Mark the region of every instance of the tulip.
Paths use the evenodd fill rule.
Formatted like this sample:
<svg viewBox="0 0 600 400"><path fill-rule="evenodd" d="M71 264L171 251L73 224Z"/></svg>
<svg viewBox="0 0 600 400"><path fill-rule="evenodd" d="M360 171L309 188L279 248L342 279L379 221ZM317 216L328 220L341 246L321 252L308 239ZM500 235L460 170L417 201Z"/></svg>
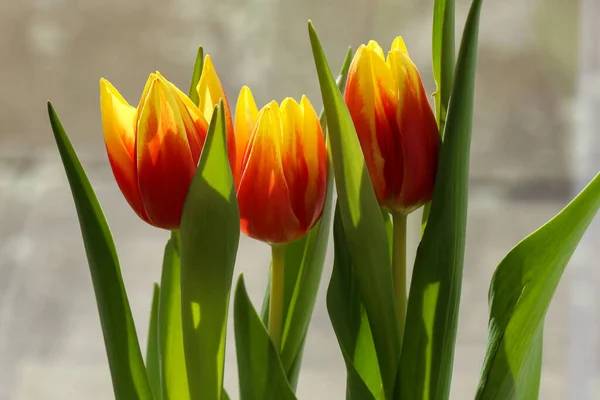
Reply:
<svg viewBox="0 0 600 400"><path fill-rule="evenodd" d="M102 120L107 154L117 183L127 201L140 218L154 226L171 230L179 229L185 199L203 147L214 105L223 97L226 105L226 99L209 57L207 55L204 69L198 86L201 108L197 107L189 98L159 73L151 74L146 84L138 108L132 107L106 79L100 79ZM236 153L230 116L228 126L228 147L230 155ZM228 107L225 115L229 116Z"/></svg>
<svg viewBox="0 0 600 400"><path fill-rule="evenodd" d="M235 169L238 183L237 192L242 231L249 236L271 244L286 243L301 237L307 233L321 216L325 200L327 165L324 138L318 118L308 99L304 95L300 104L288 97L279 105L274 101L268 104L259 112L250 90L245 86L241 91L236 109L235 128L237 158L240 162Z"/></svg>
<svg viewBox="0 0 600 400"><path fill-rule="evenodd" d="M378 202L390 212L407 214L429 201L432 197L437 167L438 151L440 140L436 121L423 86L418 70L410 58L402 38L398 37L394 41L386 60L382 49L376 41L370 41L367 46L361 45L354 57L350 67L345 93L345 100L353 120Z"/></svg>

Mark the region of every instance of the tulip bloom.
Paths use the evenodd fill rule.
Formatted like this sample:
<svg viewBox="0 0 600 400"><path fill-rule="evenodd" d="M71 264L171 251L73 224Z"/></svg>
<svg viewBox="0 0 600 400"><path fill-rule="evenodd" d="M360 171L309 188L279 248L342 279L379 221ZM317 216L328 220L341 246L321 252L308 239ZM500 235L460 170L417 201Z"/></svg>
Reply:
<svg viewBox="0 0 600 400"><path fill-rule="evenodd" d="M199 85L201 108L197 107L189 98L159 73L150 75L137 108L130 106L114 87L105 79L100 80L102 121L107 152L115 178L124 196L137 215L151 225L171 230L179 229L184 202L203 147L214 106L224 94L208 55ZM230 153L234 153L235 147L230 116L228 126L228 145ZM230 115L226 106L226 116Z"/></svg>
<svg viewBox="0 0 600 400"><path fill-rule="evenodd" d="M379 203L390 211L407 214L421 206L432 198L437 167L438 151L440 139L435 119L417 69L409 56L402 38L398 37L394 41L386 60L382 49L376 41L370 41L367 46L361 45L353 59L349 72L345 93L345 100L353 120L363 152L372 183Z"/></svg>
<svg viewBox="0 0 600 400"><path fill-rule="evenodd" d="M274 101L268 104L259 112L249 89L245 86L240 93L235 115L237 157L239 163L235 169L238 183L237 191L242 231L249 236L271 244L286 243L301 237L308 232L320 217L323 209L326 192L327 164L324 138L318 118L308 99L303 95L300 104L288 97L279 105Z"/></svg>

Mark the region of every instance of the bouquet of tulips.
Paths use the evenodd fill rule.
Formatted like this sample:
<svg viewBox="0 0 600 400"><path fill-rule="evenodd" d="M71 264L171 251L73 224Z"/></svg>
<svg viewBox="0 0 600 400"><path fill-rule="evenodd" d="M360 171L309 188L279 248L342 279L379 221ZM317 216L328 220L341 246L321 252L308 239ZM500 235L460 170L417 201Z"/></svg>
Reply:
<svg viewBox="0 0 600 400"><path fill-rule="evenodd" d="M301 369L302 355L332 231L335 260L327 294L327 309L345 361L348 399L449 399L465 247L470 147L479 18L482 0L472 0L457 58L455 53L453 0L434 1L433 70L437 88L432 109L418 71L401 37L396 38L387 54L374 40L348 53L336 83L311 22L308 28L324 110L319 119L309 99L273 101L259 110L248 87L242 87L233 113L210 57L199 50L188 96L157 72L150 75L137 107L131 106L107 80L100 80L101 113L107 152L116 182L133 211L149 225L172 232L165 248L160 283L155 284L146 357L142 356L112 237L96 197L53 107L49 104L50 120L74 199L90 268L116 399L220 400L230 398L223 382L229 301L233 295L233 319L241 400L293 400ZM549 222L515 246L498 265L489 288L489 339L476 399L533 399L538 398L544 319L559 280L582 235L600 207L600 176ZM260 310L250 302L242 275L232 289L240 231L271 246L272 256L265 299ZM406 268L406 230L408 214L423 206L422 234L410 280Z"/></svg>

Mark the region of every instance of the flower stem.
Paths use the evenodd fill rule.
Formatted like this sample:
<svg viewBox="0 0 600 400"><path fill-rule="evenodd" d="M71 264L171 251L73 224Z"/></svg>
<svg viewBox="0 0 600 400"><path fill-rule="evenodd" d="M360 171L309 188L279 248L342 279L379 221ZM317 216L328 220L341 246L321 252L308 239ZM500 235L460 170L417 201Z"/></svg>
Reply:
<svg viewBox="0 0 600 400"><path fill-rule="evenodd" d="M392 214L393 220L393 242L392 265L395 297L400 338L402 339L405 325L407 301L406 257L407 216L401 213L396 212Z"/></svg>
<svg viewBox="0 0 600 400"><path fill-rule="evenodd" d="M281 337L283 333L283 311L284 289L284 266L285 246L274 244L271 246L272 252L271 283L270 290L269 315L268 328L272 341L279 353L281 350Z"/></svg>

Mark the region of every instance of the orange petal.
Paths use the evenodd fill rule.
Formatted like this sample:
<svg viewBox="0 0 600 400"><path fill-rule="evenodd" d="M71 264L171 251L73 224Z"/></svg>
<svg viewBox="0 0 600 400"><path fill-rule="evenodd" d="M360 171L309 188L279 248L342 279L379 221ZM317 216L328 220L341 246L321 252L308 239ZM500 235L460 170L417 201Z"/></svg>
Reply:
<svg viewBox="0 0 600 400"><path fill-rule="evenodd" d="M303 96L300 104L303 114L303 132L302 139L303 147L308 173L308 180L309 184L306 190L305 199L308 215L310 216L309 229L314 225L321 216L325 200L327 185L327 155L324 137L319 119L313 107L306 96Z"/></svg>
<svg viewBox="0 0 600 400"><path fill-rule="evenodd" d="M186 129L188 141L194 162L197 164L205 141L208 129L208 122L197 106L179 89L165 78L158 72L156 74L163 83L169 86L169 88L174 95L180 109L186 109L187 113L182 111L182 119L186 125ZM194 125L190 127L190 121ZM187 118L188 114L191 119Z"/></svg>
<svg viewBox="0 0 600 400"><path fill-rule="evenodd" d="M248 86L243 86L240 92L236 106L235 115L235 133L236 155L236 165L234 171L234 178L237 186L241 177L242 166L248 149L248 144L252 132L256 124L258 117L258 110L252 94Z"/></svg>
<svg viewBox="0 0 600 400"><path fill-rule="evenodd" d="M138 188L135 158L135 120L137 112L135 108L129 105L114 87L106 79L100 79L100 94L102 121L106 147L110 163L116 180L125 198L136 213L143 219L149 221L144 209Z"/></svg>
<svg viewBox="0 0 600 400"><path fill-rule="evenodd" d="M398 103L398 97L395 81L389 68L386 64L375 42L370 42L369 47L363 45L358 50L350 67L345 93L345 100L353 120L362 149L373 186L380 204L384 203L394 190L386 179L387 171L393 171L395 175L402 176L401 154L398 156L398 129L396 121L396 111Z"/></svg>
<svg viewBox="0 0 600 400"><path fill-rule="evenodd" d="M283 133L282 138L282 160L283 168L290 195L292 207L304 233L312 227L322 212L325 193L326 161L325 154L324 139L317 116L307 98L303 97L301 105L291 98L285 99L282 103L281 109ZM319 161L324 161L325 171L320 171Z"/></svg>
<svg viewBox="0 0 600 400"><path fill-rule="evenodd" d="M403 169L402 186L400 191L395 192L395 198L391 207L397 211L407 213L419 207L431 199L437 170L437 163L439 143L440 139L434 115L425 92L421 78L415 65L405 52L393 51L388 56L388 63L401 90L400 102L401 106L398 109L398 122L401 135L401 144L403 156Z"/></svg>
<svg viewBox="0 0 600 400"><path fill-rule="evenodd" d="M177 229L180 223L181 215L186 194L196 168L188 140L191 119L186 108L181 106L171 88L165 81L156 75L152 74L147 96L142 106L138 123L137 158L139 188L147 214L152 224L167 229Z"/></svg>
<svg viewBox="0 0 600 400"><path fill-rule="evenodd" d="M237 192L240 214L240 222L242 231L249 236L270 243L283 243L291 241L297 238L302 234L299 222L292 209L290 195L282 167L281 152L282 123L277 103L273 102L263 108L258 117L258 122L252 135L249 152Z"/></svg>
<svg viewBox="0 0 600 400"><path fill-rule="evenodd" d="M215 106L218 105L220 100L223 99L225 110L225 114L227 138L228 153L231 165L235 166L236 149L232 118L228 101L211 59L208 54L204 61L202 73L196 89L199 96L199 101L198 108L204 116L206 121L210 123Z"/></svg>

